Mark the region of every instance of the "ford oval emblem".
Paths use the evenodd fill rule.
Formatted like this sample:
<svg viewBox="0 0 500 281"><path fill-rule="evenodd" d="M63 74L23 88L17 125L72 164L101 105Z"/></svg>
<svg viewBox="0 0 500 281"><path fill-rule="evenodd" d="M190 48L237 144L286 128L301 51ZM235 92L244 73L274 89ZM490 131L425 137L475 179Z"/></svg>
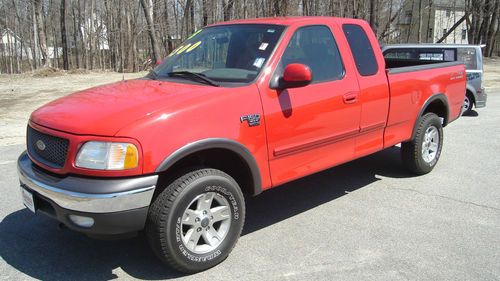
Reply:
<svg viewBox="0 0 500 281"><path fill-rule="evenodd" d="M38 140L37 142L36 140L36 146L40 151L44 151L46 149L46 145L42 140Z"/></svg>

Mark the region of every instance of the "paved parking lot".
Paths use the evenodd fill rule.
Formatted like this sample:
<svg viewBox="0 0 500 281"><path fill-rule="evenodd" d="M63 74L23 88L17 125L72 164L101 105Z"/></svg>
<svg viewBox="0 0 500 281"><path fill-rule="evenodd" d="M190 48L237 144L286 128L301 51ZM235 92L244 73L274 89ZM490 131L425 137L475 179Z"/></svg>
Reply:
<svg viewBox="0 0 500 281"><path fill-rule="evenodd" d="M239 243L226 261L215 268L193 276L182 276L163 265L154 257L143 237L118 241L98 241L59 227L57 223L41 215L33 215L22 207L14 161L24 148L22 144L0 144L0 193L0 279L11 280L27 279L62 280L146 279L153 280L177 278L203 280L411 280L500 280L500 109L500 88L489 88L488 108L478 110L473 116L463 117L445 128L445 142L440 161L432 174L414 178L404 170L399 157L399 148L395 147L263 193L259 197L247 199L247 223Z"/></svg>

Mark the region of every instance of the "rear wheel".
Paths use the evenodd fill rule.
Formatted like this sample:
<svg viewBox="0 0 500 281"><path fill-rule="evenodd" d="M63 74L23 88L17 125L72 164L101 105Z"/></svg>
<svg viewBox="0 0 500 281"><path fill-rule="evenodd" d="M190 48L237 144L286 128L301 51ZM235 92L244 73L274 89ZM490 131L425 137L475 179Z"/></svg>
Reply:
<svg viewBox="0 0 500 281"><path fill-rule="evenodd" d="M441 153L443 141L443 133L441 120L435 113L427 113L419 119L416 132L415 137L412 141L402 143L401 149L402 159L404 163L410 171L418 175L422 175L430 172L438 162Z"/></svg>
<svg viewBox="0 0 500 281"><path fill-rule="evenodd" d="M221 171L213 169L200 169L186 174L174 181L159 194L150 207L146 230L149 242L153 250L161 260L182 272L193 273L205 270L216 265L224 260L229 254L239 238L244 222L245 210L244 197L237 183L233 178Z"/></svg>

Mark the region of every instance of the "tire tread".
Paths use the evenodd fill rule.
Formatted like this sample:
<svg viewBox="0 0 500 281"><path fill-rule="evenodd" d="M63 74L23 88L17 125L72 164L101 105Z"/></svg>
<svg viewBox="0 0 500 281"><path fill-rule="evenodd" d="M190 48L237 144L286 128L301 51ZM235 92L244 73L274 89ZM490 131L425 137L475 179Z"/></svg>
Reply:
<svg viewBox="0 0 500 281"><path fill-rule="evenodd" d="M175 259L168 251L166 234L167 230L166 221L169 213L176 199L182 191L194 181L200 178L214 175L226 178L233 182L237 185L236 181L231 177L220 170L208 168L204 168L189 172L175 180L164 189L151 204L146 225L146 236L150 244L153 251L163 262L168 264L178 271L189 273L198 272L187 269L178 262ZM244 198L240 189L238 188L241 198ZM239 229L238 238L241 235L242 229ZM245 212L245 205L243 205L243 215ZM236 244L236 241L231 249L232 250ZM244 225L245 216L242 219Z"/></svg>
<svg viewBox="0 0 500 281"><path fill-rule="evenodd" d="M434 119L439 120L439 118L436 114L431 112L424 115L418 120L418 124L416 130L415 136L412 140L407 142L403 142L401 146L401 152L402 160L408 170L417 175L421 175L429 173L434 167L426 168L424 165L421 158L421 154L420 141L423 136L428 125L431 121L430 120ZM442 133L440 136L441 147L442 145ZM438 130L442 130L440 127Z"/></svg>

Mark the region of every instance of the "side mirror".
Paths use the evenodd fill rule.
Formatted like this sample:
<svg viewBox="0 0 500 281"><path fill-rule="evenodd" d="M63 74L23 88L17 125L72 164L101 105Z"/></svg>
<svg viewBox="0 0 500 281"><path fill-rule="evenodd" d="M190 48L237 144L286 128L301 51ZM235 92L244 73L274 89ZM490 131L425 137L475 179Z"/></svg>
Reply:
<svg viewBox="0 0 500 281"><path fill-rule="evenodd" d="M311 83L312 79L312 73L310 69L307 65L296 63L292 63L285 67L283 75L280 80L280 88L284 89L287 88L294 88L303 87Z"/></svg>
<svg viewBox="0 0 500 281"><path fill-rule="evenodd" d="M162 60L156 60L155 65L156 66L160 65L162 62Z"/></svg>

